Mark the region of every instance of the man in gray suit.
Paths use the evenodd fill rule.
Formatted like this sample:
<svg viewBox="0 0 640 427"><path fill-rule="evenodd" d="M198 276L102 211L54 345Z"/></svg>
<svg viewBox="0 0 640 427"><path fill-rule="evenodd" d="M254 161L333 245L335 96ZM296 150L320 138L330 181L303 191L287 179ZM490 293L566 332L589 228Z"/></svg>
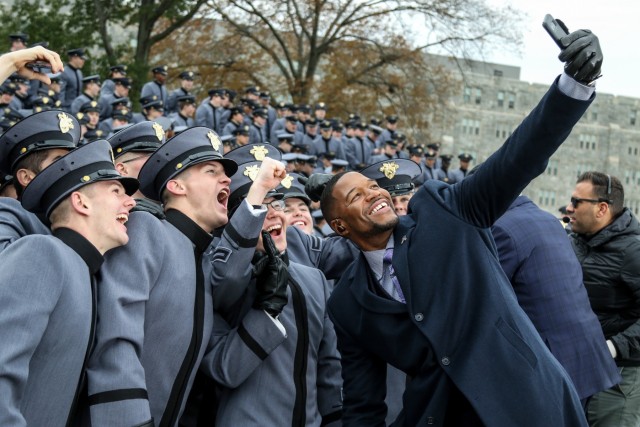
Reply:
<svg viewBox="0 0 640 427"><path fill-rule="evenodd" d="M140 189L147 198L163 202L167 220L161 220L146 212L132 212L129 225L130 243L110 253L101 272L99 309L101 321L97 329L97 341L88 369L92 425L126 426L145 425L177 426L197 370L207 347L213 326L212 298L209 277L212 231L226 223L230 176L237 170L236 163L222 157L223 144L210 128L195 127L186 130L165 143L150 156L139 173ZM274 166L258 179L260 187L276 186Z"/></svg>
<svg viewBox="0 0 640 427"><path fill-rule="evenodd" d="M168 99L168 92L166 88L165 83L168 73L168 66L164 65L162 66L157 66L152 69L154 79L144 84L141 91L140 98L146 98L156 96L158 100L162 101L163 106L166 106Z"/></svg>
<svg viewBox="0 0 640 427"><path fill-rule="evenodd" d="M96 274L101 266L104 252L128 242L126 223L129 211L136 204L130 196L138 187L137 180L120 176L114 168L109 144L104 139L84 146L59 159L33 179L23 193L22 204L30 211L50 218L53 236L33 235L24 237L4 251L0 260L0 328L3 343L0 352L0 426L68 426L77 416L77 405L85 383L84 367L93 343L96 318ZM33 268L33 259L38 259L38 268Z"/></svg>

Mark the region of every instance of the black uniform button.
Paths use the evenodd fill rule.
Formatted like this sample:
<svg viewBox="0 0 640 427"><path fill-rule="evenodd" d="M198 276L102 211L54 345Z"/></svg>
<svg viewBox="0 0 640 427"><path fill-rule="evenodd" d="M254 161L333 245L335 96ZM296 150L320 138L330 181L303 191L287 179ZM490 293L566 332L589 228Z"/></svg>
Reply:
<svg viewBox="0 0 640 427"><path fill-rule="evenodd" d="M450 364L450 359L446 356L441 359L441 363L445 366L451 365Z"/></svg>
<svg viewBox="0 0 640 427"><path fill-rule="evenodd" d="M421 313L417 313L414 315L414 319L419 322L421 322L424 318L423 314Z"/></svg>

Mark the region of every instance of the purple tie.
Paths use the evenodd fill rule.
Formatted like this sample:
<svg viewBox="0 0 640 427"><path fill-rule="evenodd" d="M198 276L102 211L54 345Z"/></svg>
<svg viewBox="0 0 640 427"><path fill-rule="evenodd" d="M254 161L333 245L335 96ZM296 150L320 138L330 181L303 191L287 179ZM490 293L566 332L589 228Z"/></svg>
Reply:
<svg viewBox="0 0 640 427"><path fill-rule="evenodd" d="M391 262L393 255L393 248L386 248L383 258L383 275L381 280L381 284L384 290L394 299L405 304L406 302L405 298Z"/></svg>

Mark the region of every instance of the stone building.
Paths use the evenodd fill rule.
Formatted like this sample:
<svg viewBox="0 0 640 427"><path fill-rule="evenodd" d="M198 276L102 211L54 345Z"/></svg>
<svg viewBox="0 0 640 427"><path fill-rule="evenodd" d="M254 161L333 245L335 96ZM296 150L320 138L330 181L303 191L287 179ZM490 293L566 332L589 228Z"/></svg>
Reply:
<svg viewBox="0 0 640 427"><path fill-rule="evenodd" d="M597 92L597 98L563 145L551 159L546 172L531 183L523 193L532 199L543 209L557 215L559 207L567 204L579 173L589 170L596 170L616 176L621 180L625 188L625 203L636 215L640 214L640 112L640 99L613 95ZM491 153L497 149L546 92L551 82L541 84L521 81L519 67L475 61L456 62L443 56L433 56L433 60L451 68L458 76L461 90L450 99L446 121L442 123L432 123L431 138L442 143L441 153L453 154L455 159L451 168L457 168L457 154L464 152L471 153L475 159L471 166L485 160Z"/></svg>

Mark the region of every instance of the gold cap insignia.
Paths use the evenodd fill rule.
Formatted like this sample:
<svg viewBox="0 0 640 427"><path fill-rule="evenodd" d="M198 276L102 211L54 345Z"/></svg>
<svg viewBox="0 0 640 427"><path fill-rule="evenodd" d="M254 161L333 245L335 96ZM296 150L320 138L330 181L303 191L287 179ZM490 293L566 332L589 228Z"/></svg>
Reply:
<svg viewBox="0 0 640 427"><path fill-rule="evenodd" d="M281 184L284 188L289 189L292 185L293 181L293 177L290 175L288 173L284 179L282 179Z"/></svg>
<svg viewBox="0 0 640 427"><path fill-rule="evenodd" d="M68 133L71 129L75 128L72 120L70 116L69 116L65 113L59 113L57 116L59 120L59 127L62 133Z"/></svg>
<svg viewBox="0 0 640 427"><path fill-rule="evenodd" d="M47 97L42 97L42 103L46 105L47 104L49 103L50 99Z"/></svg>
<svg viewBox="0 0 640 427"><path fill-rule="evenodd" d="M115 150L119 153L123 151L124 150L120 147L119 147Z"/></svg>
<svg viewBox="0 0 640 427"><path fill-rule="evenodd" d="M245 167L244 175L250 178L251 181L255 181L259 173L259 167L256 165L251 165L253 166L249 166Z"/></svg>
<svg viewBox="0 0 640 427"><path fill-rule="evenodd" d="M178 163L176 166L176 170L180 169L184 166L183 165L182 163Z"/></svg>
<svg viewBox="0 0 640 427"><path fill-rule="evenodd" d="M20 151L21 154L24 154L27 150L27 148L26 147L22 147Z"/></svg>
<svg viewBox="0 0 640 427"><path fill-rule="evenodd" d="M213 131L208 131L207 136L209 139L214 150L218 151L220 147L221 143L221 142L219 138Z"/></svg>
<svg viewBox="0 0 640 427"><path fill-rule="evenodd" d="M84 182L88 182L90 179L90 177L86 175L82 177L82 181Z"/></svg>
<svg viewBox="0 0 640 427"><path fill-rule="evenodd" d="M266 156L269 152L269 150L264 146L258 145L260 146L256 146L250 150L250 152L254 157L257 161L263 161Z"/></svg>
<svg viewBox="0 0 640 427"><path fill-rule="evenodd" d="M95 108L96 106L97 108L98 103L95 101L91 101L90 104L90 106Z"/></svg>
<svg viewBox="0 0 640 427"><path fill-rule="evenodd" d="M382 164L382 165L379 169L379 171L383 173L388 179L393 179L399 167L399 165L395 162L386 162Z"/></svg>
<svg viewBox="0 0 640 427"><path fill-rule="evenodd" d="M154 122L152 126L153 130L154 129L156 137L158 138L161 142L165 134L165 132L161 125L159 123L155 122Z"/></svg>

